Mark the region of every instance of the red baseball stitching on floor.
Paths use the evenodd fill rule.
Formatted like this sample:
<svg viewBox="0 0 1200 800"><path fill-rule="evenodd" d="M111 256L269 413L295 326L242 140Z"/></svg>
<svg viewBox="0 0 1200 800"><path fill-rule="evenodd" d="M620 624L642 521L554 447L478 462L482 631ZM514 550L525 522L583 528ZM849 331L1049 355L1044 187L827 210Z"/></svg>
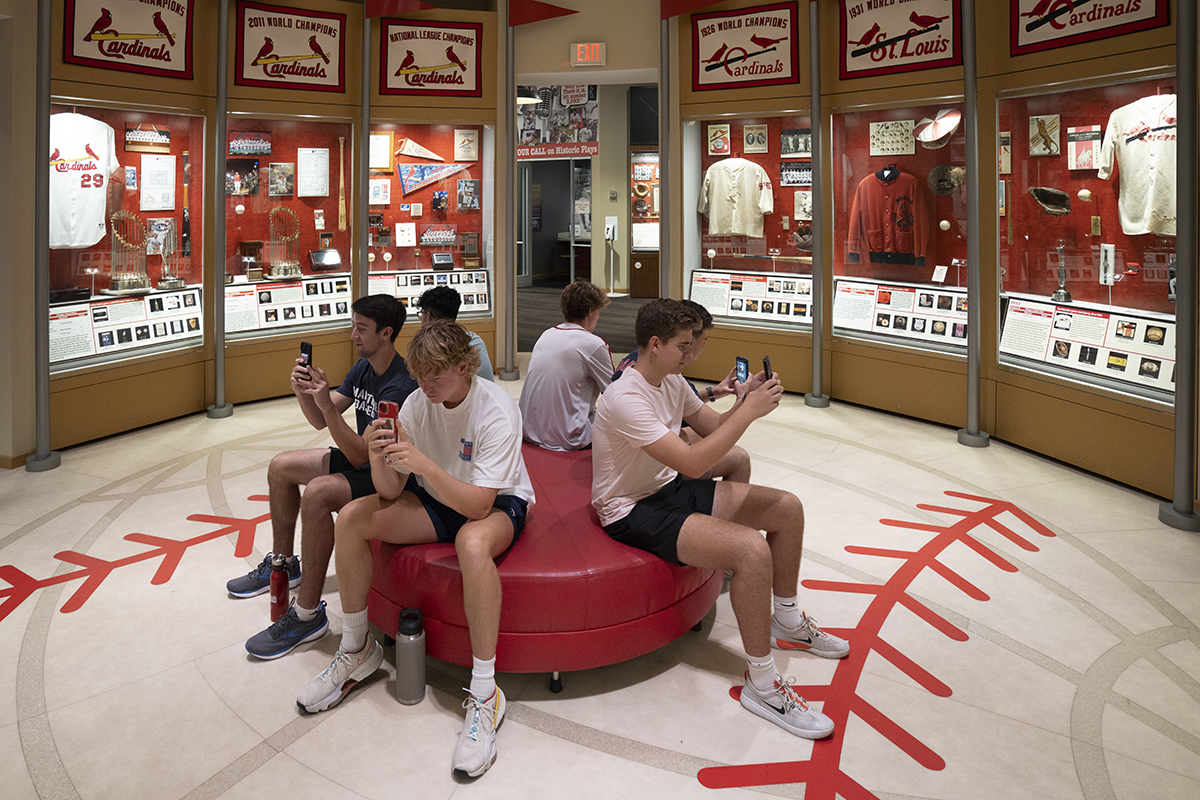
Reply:
<svg viewBox="0 0 1200 800"><path fill-rule="evenodd" d="M238 534L234 554L241 558L251 555L257 526L270 519L269 513L257 517L247 519L201 514L188 515L188 521L213 523L222 526L216 530L183 541L173 540L136 532L125 536L125 540L150 546L151 550L113 561L106 561L83 553L63 551L53 556L58 560L81 567L81 569L38 580L12 565L0 565L0 578L9 584L10 588L0 590L0 622L39 589L76 580L84 581L60 608L60 613L71 613L81 608L109 575L118 568L161 557L162 562L151 581L152 586L169 582L188 548L234 533ZM267 502L267 495L251 495L248 500Z"/></svg>
<svg viewBox="0 0 1200 800"><path fill-rule="evenodd" d="M951 544L963 543L1001 571L1016 572L1017 568L990 547L970 534L979 527L990 528L1026 551L1037 552L1039 548L996 518L1007 511L1042 537L1053 537L1054 533L1009 502L947 490L948 497L984 503L984 507L972 510L917 504L920 510L962 517L959 521L947 526L887 519L879 520L883 525L929 532L934 536L916 552L847 545L847 552L903 560L902 566L883 584L809 580L802 583L808 589L875 595L855 629L827 629L852 641L851 654L839 662L830 686L796 686L797 691L810 701L824 701L823 712L833 720L837 729L832 736L814 743L811 760L803 761L715 767L701 770L696 777L707 788L730 788L805 782L805 800L833 800L837 794L846 800L878 800L876 796L840 769L846 724L852 712L929 771L944 769L944 759L856 693L867 657L874 651L932 694L949 698L952 689L880 637L883 624L896 607L901 605L953 640L966 641L968 634L907 593L913 582L925 569L934 572L972 599L987 602L989 595L937 559ZM729 693L737 699L740 695L740 686Z"/></svg>

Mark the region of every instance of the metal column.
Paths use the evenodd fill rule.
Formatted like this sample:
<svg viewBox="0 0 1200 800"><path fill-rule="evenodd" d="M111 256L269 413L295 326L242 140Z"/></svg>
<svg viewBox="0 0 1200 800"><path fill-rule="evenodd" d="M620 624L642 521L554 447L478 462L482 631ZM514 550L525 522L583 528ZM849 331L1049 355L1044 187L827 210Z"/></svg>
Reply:
<svg viewBox="0 0 1200 800"><path fill-rule="evenodd" d="M367 221L366 215L369 211L369 153L371 114L371 42L372 20L364 15L361 48L361 72L360 115L357 158L354 162L357 170L357 212L364 215L363 222ZM369 224L355 226L351 223L356 235L358 297L369 295L368 279L370 267L369 254Z"/></svg>
<svg viewBox="0 0 1200 800"><path fill-rule="evenodd" d="M673 223L671 216L671 123L671 84L672 76L670 43L671 19L663 19L660 23L659 125L659 158L660 184L665 190L660 193L659 204L660 234L665 231L659 238L659 274L660 278L659 297L665 298L670 297L670 284L672 271L671 250L671 227Z"/></svg>
<svg viewBox="0 0 1200 800"><path fill-rule="evenodd" d="M504 270L505 289L502 309L506 319L503 361L504 367L496 373L500 379L510 381L519 379L520 373L516 363L516 306L515 209L518 200L515 191L516 153L513 140L516 127L515 34L511 25L509 3L505 0L501 4L506 33L504 90L501 94L503 134L497 136L497 147L503 149L504 177L504 190L507 196L496 200L504 206L505 249L503 255L497 258L498 266Z"/></svg>
<svg viewBox="0 0 1200 800"><path fill-rule="evenodd" d="M211 212L214 216L214 238L209 264L213 302L214 404L207 408L208 418L220 418L232 416L233 406L225 403L225 277L226 271L225 256L226 234L224 168L227 137L228 34L229 0L220 0L218 18L217 82L215 133L216 148L210 161L210 174L214 176L212 183Z"/></svg>
<svg viewBox="0 0 1200 800"><path fill-rule="evenodd" d="M812 161L814 198L812 211L813 253L813 284L812 365L812 390L804 396L806 406L822 408L829 405L831 398L823 393L823 339L827 299L823 261L825 204L824 199L824 141L821 102L819 14L817 2L810 2L809 7L810 89L810 123L813 157Z"/></svg>

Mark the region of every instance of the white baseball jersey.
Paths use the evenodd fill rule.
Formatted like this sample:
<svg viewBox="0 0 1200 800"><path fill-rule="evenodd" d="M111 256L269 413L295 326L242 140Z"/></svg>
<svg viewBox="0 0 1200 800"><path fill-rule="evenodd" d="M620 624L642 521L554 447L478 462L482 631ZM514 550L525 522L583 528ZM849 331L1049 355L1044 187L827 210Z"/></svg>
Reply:
<svg viewBox="0 0 1200 800"><path fill-rule="evenodd" d="M708 235L730 235L763 238L763 216L773 211L773 197L771 181L766 171L756 163L740 158L731 158L714 163L706 172L699 200L698 211L709 215Z"/></svg>
<svg viewBox="0 0 1200 800"><path fill-rule="evenodd" d="M613 370L611 352L603 339L575 323L564 323L543 332L534 346L519 404L523 417L523 433L526 440L551 450L578 450L592 443L592 414L595 401L610 383Z"/></svg>
<svg viewBox="0 0 1200 800"><path fill-rule="evenodd" d="M1120 191L1118 209L1123 232L1128 235L1153 234L1172 236L1176 235L1176 96L1171 94L1144 97L1112 112L1104 135L1098 168L1098 179L1109 179L1113 173L1115 162L1119 162Z"/></svg>
<svg viewBox="0 0 1200 800"><path fill-rule="evenodd" d="M49 246L54 249L90 247L100 241L106 233L106 215L109 177L120 165L116 156L115 134L112 127L103 122L75 113L53 114L50 119L50 217Z"/></svg>

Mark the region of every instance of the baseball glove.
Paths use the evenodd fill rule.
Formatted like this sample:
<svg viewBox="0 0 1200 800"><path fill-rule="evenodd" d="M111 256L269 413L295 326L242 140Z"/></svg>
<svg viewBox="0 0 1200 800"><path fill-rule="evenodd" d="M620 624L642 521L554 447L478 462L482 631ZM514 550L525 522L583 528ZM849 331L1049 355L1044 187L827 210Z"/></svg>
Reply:
<svg viewBox="0 0 1200 800"><path fill-rule="evenodd" d="M1069 196L1065 191L1047 187L1029 187L1028 192L1043 208L1048 214L1056 216L1065 216L1071 211Z"/></svg>

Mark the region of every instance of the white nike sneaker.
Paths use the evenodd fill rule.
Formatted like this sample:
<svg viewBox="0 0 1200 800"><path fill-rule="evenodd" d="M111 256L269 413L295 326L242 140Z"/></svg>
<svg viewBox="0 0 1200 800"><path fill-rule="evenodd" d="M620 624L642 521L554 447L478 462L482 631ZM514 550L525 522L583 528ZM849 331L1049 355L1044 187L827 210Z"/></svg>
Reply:
<svg viewBox="0 0 1200 800"><path fill-rule="evenodd" d="M802 738L817 739L829 736L834 730L834 723L829 717L818 711L809 707L805 700L793 690L792 679L785 681L776 673L772 689L764 695L755 688L747 671L740 701L746 709Z"/></svg>
<svg viewBox="0 0 1200 800"><path fill-rule="evenodd" d="M773 613L771 619L771 632L772 646L777 649L786 650L803 650L824 658L842 658L849 654L850 644L844 639L822 631L814 620L801 611L802 621L799 626L789 629L780 624Z"/></svg>
<svg viewBox="0 0 1200 800"><path fill-rule="evenodd" d="M383 649L374 638L368 637L368 644L361 650L355 653L348 653L340 647L332 662L321 674L310 680L298 695L297 704L307 712L314 713L334 707L361 681L371 675L380 667L383 657Z"/></svg>
<svg viewBox="0 0 1200 800"><path fill-rule="evenodd" d="M463 728L452 756L452 770L471 777L478 777L487 771L496 759L496 733L505 713L506 701L502 690L497 686L494 694L484 702L469 693L463 705L467 710Z"/></svg>

